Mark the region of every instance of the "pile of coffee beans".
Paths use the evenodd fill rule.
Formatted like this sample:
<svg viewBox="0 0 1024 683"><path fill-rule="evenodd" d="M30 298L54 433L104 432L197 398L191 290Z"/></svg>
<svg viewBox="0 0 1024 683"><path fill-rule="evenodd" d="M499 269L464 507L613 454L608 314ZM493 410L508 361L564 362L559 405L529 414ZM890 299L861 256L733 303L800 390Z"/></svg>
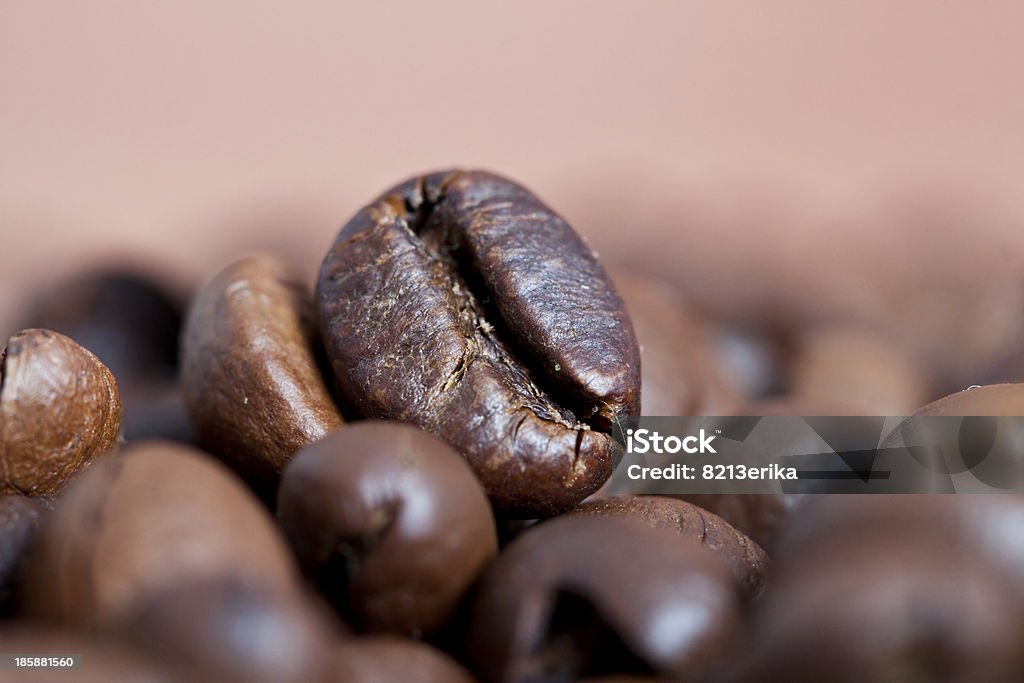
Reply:
<svg viewBox="0 0 1024 683"><path fill-rule="evenodd" d="M489 172L453 170L418 177L387 190L344 224L315 277L274 253L253 253L229 263L187 298L151 274L118 268L72 275L37 294L0 358L0 657L0 681L490 682L649 681L1010 681L1024 678L1024 504L1018 496L610 495L604 487L622 454L612 428L630 415L1024 415L1024 384L994 384L942 397L944 385L891 330L837 319L801 328L716 320L687 302L670 280L613 263L610 270L564 219L523 186ZM9 656L77 658L74 669L16 668Z"/></svg>

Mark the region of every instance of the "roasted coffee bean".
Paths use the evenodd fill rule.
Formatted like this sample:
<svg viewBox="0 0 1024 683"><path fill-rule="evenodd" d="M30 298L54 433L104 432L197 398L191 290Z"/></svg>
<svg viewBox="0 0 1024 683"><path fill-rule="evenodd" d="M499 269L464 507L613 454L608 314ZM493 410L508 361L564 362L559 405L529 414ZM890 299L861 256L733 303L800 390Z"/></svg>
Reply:
<svg viewBox="0 0 1024 683"><path fill-rule="evenodd" d="M177 375L178 343L182 314L182 305L177 296L150 276L127 267L117 267L76 274L37 294L25 327L47 328L68 336L94 353L115 375L123 392L130 393L140 385L173 380Z"/></svg>
<svg viewBox="0 0 1024 683"><path fill-rule="evenodd" d="M472 683L474 679L466 670L441 652L427 645L415 641L386 636L375 636L341 641L335 648L330 659L329 672L323 683L393 683L397 681L404 683Z"/></svg>
<svg viewBox="0 0 1024 683"><path fill-rule="evenodd" d="M490 173L453 171L426 175L397 186L361 211L343 228L321 267L317 290L322 333L340 392L361 415L414 423L443 438L467 458L497 508L508 514L537 517L566 511L598 488L610 475L622 453L609 434L615 420L639 413L640 365L636 340L623 304L596 257L568 224L524 188Z"/></svg>
<svg viewBox="0 0 1024 683"><path fill-rule="evenodd" d="M331 398L316 361L317 340L311 296L281 262L270 255L256 255L239 260L219 273L198 295L189 312L183 337L182 381L186 405L202 444L227 462L261 493L272 496L282 469L298 449L317 440L341 424L339 413Z"/></svg>
<svg viewBox="0 0 1024 683"><path fill-rule="evenodd" d="M6 614L12 607L12 595L24 555L35 537L38 527L50 508L48 503L41 499L17 495L0 495L0 614Z"/></svg>
<svg viewBox="0 0 1024 683"><path fill-rule="evenodd" d="M834 325L816 329L806 334L799 342L799 348L792 361L790 392L808 403L841 403L852 407L867 415L909 415L926 401L929 395L929 387L923 370L908 351L883 335L861 326Z"/></svg>
<svg viewBox="0 0 1024 683"><path fill-rule="evenodd" d="M510 683L520 681L558 681L610 674L659 674L688 679L709 671L729 650L738 628L738 601L735 581L723 561L698 542L663 528L653 528L638 519L594 516L555 519L532 528L505 549L484 576L477 600L470 634L469 653L484 680Z"/></svg>
<svg viewBox="0 0 1024 683"><path fill-rule="evenodd" d="M116 627L115 633L119 638L182 673L212 681L247 683L320 680L333 637L329 622L305 599L257 589L235 577L218 577L170 587L141 601Z"/></svg>
<svg viewBox="0 0 1024 683"><path fill-rule="evenodd" d="M794 494L681 494L674 497L687 501L717 515L756 542L771 553L779 535L794 516L806 499L806 495Z"/></svg>
<svg viewBox="0 0 1024 683"><path fill-rule="evenodd" d="M152 276L132 267L112 267L75 274L34 296L25 327L47 328L68 336L95 354L111 371L117 380L124 409L123 430L126 441L154 438L168 438L191 443L195 437L186 419L177 387L178 346L183 306L177 294Z"/></svg>
<svg viewBox="0 0 1024 683"><path fill-rule="evenodd" d="M182 679L156 662L120 644L94 638L82 633L69 633L37 626L13 625L0 630L0 651L7 657L14 654L38 656L57 656L75 655L75 668L49 667L0 667L0 683L52 683L56 681L72 681L76 683L109 683L113 682L148 683L183 683L188 680L198 683L214 683L203 679Z"/></svg>
<svg viewBox="0 0 1024 683"><path fill-rule="evenodd" d="M362 422L346 426L301 451L284 472L279 493L278 516L305 570L354 622L367 630L415 634L435 632L450 617L462 596L497 550L496 529L487 498L466 462L447 444L414 426L394 423Z"/></svg>
<svg viewBox="0 0 1024 683"><path fill-rule="evenodd" d="M644 415L661 416L715 415L725 414L741 400L740 396L728 386L718 367L711 329L696 313L689 311L676 293L665 282L616 269L612 274L616 285L624 300L638 340L641 354L643 409Z"/></svg>
<svg viewBox="0 0 1024 683"><path fill-rule="evenodd" d="M689 502L661 496L640 496L622 495L585 502L567 516L598 515L639 518L653 528L665 528L697 541L720 556L729 566L744 595L751 597L759 593L763 586L769 562L768 557L759 545L720 517Z"/></svg>
<svg viewBox="0 0 1024 683"><path fill-rule="evenodd" d="M16 493L34 496L57 495L74 473L117 445L121 430L123 411L117 384L112 374L93 354L63 335L47 330L31 329L18 332L10 338L0 362L0 494Z"/></svg>
<svg viewBox="0 0 1024 683"><path fill-rule="evenodd" d="M1018 643L1024 624L1024 571L1018 555L1024 536L1024 504L1010 496L839 496L810 505L798 521L780 543L772 586L758 605L741 680L760 681L997 681L1019 680L1024 673L1024 661Z"/></svg>
<svg viewBox="0 0 1024 683"><path fill-rule="evenodd" d="M184 445L148 441L101 460L77 478L60 499L39 536L28 561L25 601L27 610L71 625L116 623L148 596L206 578L234 576L261 590L290 594L296 590L298 573L284 539L259 501L216 460Z"/></svg>

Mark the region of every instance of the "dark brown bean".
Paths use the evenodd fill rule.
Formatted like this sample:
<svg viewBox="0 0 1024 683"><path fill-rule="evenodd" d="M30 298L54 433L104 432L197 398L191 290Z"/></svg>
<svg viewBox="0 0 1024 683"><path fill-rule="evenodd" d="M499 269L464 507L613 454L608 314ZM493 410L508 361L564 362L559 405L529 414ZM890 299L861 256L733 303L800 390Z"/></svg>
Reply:
<svg viewBox="0 0 1024 683"><path fill-rule="evenodd" d="M50 509L49 504L41 499L17 495L0 495L0 614L6 613L12 606L13 593L23 559L36 534L42 520Z"/></svg>
<svg viewBox="0 0 1024 683"><path fill-rule="evenodd" d="M697 541L720 556L729 566L743 594L748 597L754 597L762 589L770 560L759 545L720 517L689 502L662 496L642 496L623 495L585 502L566 516L598 515L632 517L638 518L653 528L665 528Z"/></svg>
<svg viewBox="0 0 1024 683"><path fill-rule="evenodd" d="M18 332L10 338L0 360L0 494L17 493L34 496L56 495L73 474L117 445L121 430L123 412L117 383L108 369L91 353L63 335L47 330L31 329Z"/></svg>
<svg viewBox="0 0 1024 683"><path fill-rule="evenodd" d="M325 345L341 392L361 415L414 423L444 438L467 458L495 505L504 512L525 516L551 515L568 509L598 488L610 475L622 453L609 434L613 421L639 412L640 365L637 344L623 304L596 257L565 222L520 185L488 173L453 171L419 177L396 187L358 213L342 230L320 269L317 296Z"/></svg>
<svg viewBox="0 0 1024 683"><path fill-rule="evenodd" d="M177 296L151 276L127 267L116 267L75 274L36 295L25 327L52 329L73 339L94 353L114 374L126 396L140 386L173 380L177 374L178 344L183 307Z"/></svg>
<svg viewBox="0 0 1024 683"><path fill-rule="evenodd" d="M747 535L770 553L773 549L779 535L808 497L801 494L685 494L676 497L694 504L717 515Z"/></svg>
<svg viewBox="0 0 1024 683"><path fill-rule="evenodd" d="M386 636L374 636L343 641L335 646L325 683L393 683L398 680L404 683L472 683L474 679L467 671L441 652L419 642Z"/></svg>
<svg viewBox="0 0 1024 683"><path fill-rule="evenodd" d="M468 650L484 681L574 680L583 677L625 673L693 677L706 672L728 652L738 627L738 600L734 578L721 560L697 542L630 517L560 517L532 528L505 549L485 575L477 599Z"/></svg>
<svg viewBox="0 0 1024 683"><path fill-rule="evenodd" d="M465 461L448 445L416 427L397 423L363 422L348 425L301 451L285 471L279 494L278 516L307 574L360 626L369 630L416 634L436 631L451 615L462 596L497 550L495 525L486 496Z"/></svg>
<svg viewBox="0 0 1024 683"><path fill-rule="evenodd" d="M236 576L265 591L287 593L296 591L298 573L282 535L258 500L216 460L182 444L147 442L128 448L95 464L73 483L59 500L27 561L26 609L71 624L104 624L117 622L149 595L207 577Z"/></svg>
<svg viewBox="0 0 1024 683"><path fill-rule="evenodd" d="M198 295L189 312L183 337L182 381L186 406L202 444L233 467L262 493L272 496L282 469L298 449L317 440L342 423L314 357L317 340L311 297L283 263L268 255L254 255L241 260L221 271Z"/></svg>
<svg viewBox="0 0 1024 683"><path fill-rule="evenodd" d="M1024 628L1024 576L1019 559L1024 513L1020 500L1010 496L839 496L810 505L780 544L772 587L758 605L741 680L762 682L938 680L956 682L1021 680L1024 664L1019 645Z"/></svg>

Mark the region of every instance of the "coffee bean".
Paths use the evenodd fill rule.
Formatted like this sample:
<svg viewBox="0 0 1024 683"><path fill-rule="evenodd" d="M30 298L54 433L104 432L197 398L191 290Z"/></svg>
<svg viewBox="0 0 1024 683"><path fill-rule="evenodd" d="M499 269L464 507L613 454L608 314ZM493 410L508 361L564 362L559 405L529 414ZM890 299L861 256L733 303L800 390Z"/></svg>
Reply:
<svg viewBox="0 0 1024 683"><path fill-rule="evenodd" d="M800 508L806 497L799 494L681 494L675 497L691 503L717 515L740 531L746 534L763 548L771 552L779 535Z"/></svg>
<svg viewBox="0 0 1024 683"><path fill-rule="evenodd" d="M317 365L315 350L318 343L310 295L282 262L269 255L255 255L236 262L224 269L199 293L190 310L184 330L182 380L186 406L203 445L231 465L260 492L272 497L282 469L298 449L321 438L342 422Z"/></svg>
<svg viewBox="0 0 1024 683"><path fill-rule="evenodd" d="M741 681L893 681L897 680L992 681L1019 680L1024 673L1024 661L1018 644L1024 623L1024 575L1019 556L1024 505L1012 496L838 496L816 502L804 511L810 522L797 522L780 543L772 586L757 605Z"/></svg>
<svg viewBox="0 0 1024 683"><path fill-rule="evenodd" d="M567 224L524 188L490 173L453 171L419 177L397 186L363 209L343 228L321 267L317 291L322 334L340 391L361 415L414 423L443 438L466 457L499 511L528 517L554 514L568 509L598 488L610 475L622 453L609 434L614 421L639 412L640 365L637 344L622 302L595 256Z"/></svg>
<svg viewBox="0 0 1024 683"><path fill-rule="evenodd" d="M729 566L743 594L749 597L757 595L763 587L770 560L760 546L720 517L689 502L660 496L640 496L622 495L583 503L566 516L594 515L638 518L653 528L665 528L697 541L720 556Z"/></svg>
<svg viewBox="0 0 1024 683"><path fill-rule="evenodd" d="M0 614L5 614L11 609L12 595L25 554L34 539L41 522L50 509L49 504L42 499L16 495L0 495Z"/></svg>
<svg viewBox="0 0 1024 683"><path fill-rule="evenodd" d="M73 339L93 352L114 374L123 392L129 393L141 385L174 379L177 373L178 343L183 307L176 294L150 275L129 267L113 267L75 274L36 294L25 327L52 329Z"/></svg>
<svg viewBox="0 0 1024 683"><path fill-rule="evenodd" d="M643 407L644 415L660 416L716 415L725 414L741 400L739 394L728 385L719 368L711 329L695 312L688 310L678 294L665 282L620 269L613 271L614 281L624 300L638 340L641 354Z"/></svg>
<svg viewBox="0 0 1024 683"><path fill-rule="evenodd" d="M290 594L296 591L298 573L282 536L265 509L236 478L209 456L182 445L169 442L145 442L103 459L78 477L59 500L27 561L26 609L70 625L102 625L117 622L150 595L205 578L234 575L263 590Z"/></svg>
<svg viewBox="0 0 1024 683"><path fill-rule="evenodd" d="M476 603L468 650L484 681L567 680L609 674L660 674L689 679L707 672L728 653L738 627L738 602L734 579L724 563L700 543L663 528L653 528L636 518L590 516L554 519L529 530L504 550L484 576Z"/></svg>
<svg viewBox="0 0 1024 683"><path fill-rule="evenodd" d="M335 648L330 660L331 664L324 683L391 683L397 681L404 683L472 683L474 679L466 670L441 652L419 642L386 636L375 636L341 641Z"/></svg>
<svg viewBox="0 0 1024 683"><path fill-rule="evenodd" d="M284 596L255 587L234 576L223 576L172 586L145 598L115 627L115 635L182 674L210 681L248 683L320 680L332 638L330 624L309 601L299 596Z"/></svg>
<svg viewBox="0 0 1024 683"><path fill-rule="evenodd" d="M92 351L111 371L117 380L124 408L123 432L126 442L154 438L167 438L188 443L194 442L194 434L185 416L178 387L178 347L183 305L176 293L152 276L128 267L113 267L76 274L35 295L26 326L52 329L68 336Z"/></svg>
<svg viewBox="0 0 1024 683"><path fill-rule="evenodd" d="M0 360L0 461L0 494L18 493L35 496L53 495L59 493L74 473L116 446L120 435L123 412L117 383L108 369L91 353L63 335L47 330L32 329L19 332L11 337Z"/></svg>
<svg viewBox="0 0 1024 683"><path fill-rule="evenodd" d="M937 400L915 411L915 416L1024 416L1024 384L1014 384L1010 383L972 387Z"/></svg>
<svg viewBox="0 0 1024 683"><path fill-rule="evenodd" d="M306 572L359 626L368 630L415 634L435 632L452 614L462 596L497 550L496 530L487 498L467 464L449 445L413 426L393 423L364 422L347 425L300 452L285 471L279 494L278 516Z"/></svg>

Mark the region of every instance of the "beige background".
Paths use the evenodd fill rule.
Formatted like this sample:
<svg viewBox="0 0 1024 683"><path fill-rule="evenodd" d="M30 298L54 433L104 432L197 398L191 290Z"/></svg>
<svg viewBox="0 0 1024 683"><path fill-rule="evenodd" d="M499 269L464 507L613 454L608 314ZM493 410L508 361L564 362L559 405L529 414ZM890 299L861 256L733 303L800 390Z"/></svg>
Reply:
<svg viewBox="0 0 1024 683"><path fill-rule="evenodd" d="M1021 272L1021 171L1024 158L1024 4L1011 2L667 2L360 2L185 2L0 0L0 306L9 311L22 290L87 259L140 256L187 281L204 276L240 249L278 244L313 267L339 225L384 187L415 172L451 164L488 166L523 180L612 256L654 254L700 303L729 312L763 312L762 299L809 301L835 289L848 307L867 310L923 280L967 282L991 270L1011 280ZM876 285L880 273L910 269L914 278ZM636 236L657 235L665 244L652 252ZM1014 310L1015 298L988 316ZM808 261L825 266L807 275Z"/></svg>

